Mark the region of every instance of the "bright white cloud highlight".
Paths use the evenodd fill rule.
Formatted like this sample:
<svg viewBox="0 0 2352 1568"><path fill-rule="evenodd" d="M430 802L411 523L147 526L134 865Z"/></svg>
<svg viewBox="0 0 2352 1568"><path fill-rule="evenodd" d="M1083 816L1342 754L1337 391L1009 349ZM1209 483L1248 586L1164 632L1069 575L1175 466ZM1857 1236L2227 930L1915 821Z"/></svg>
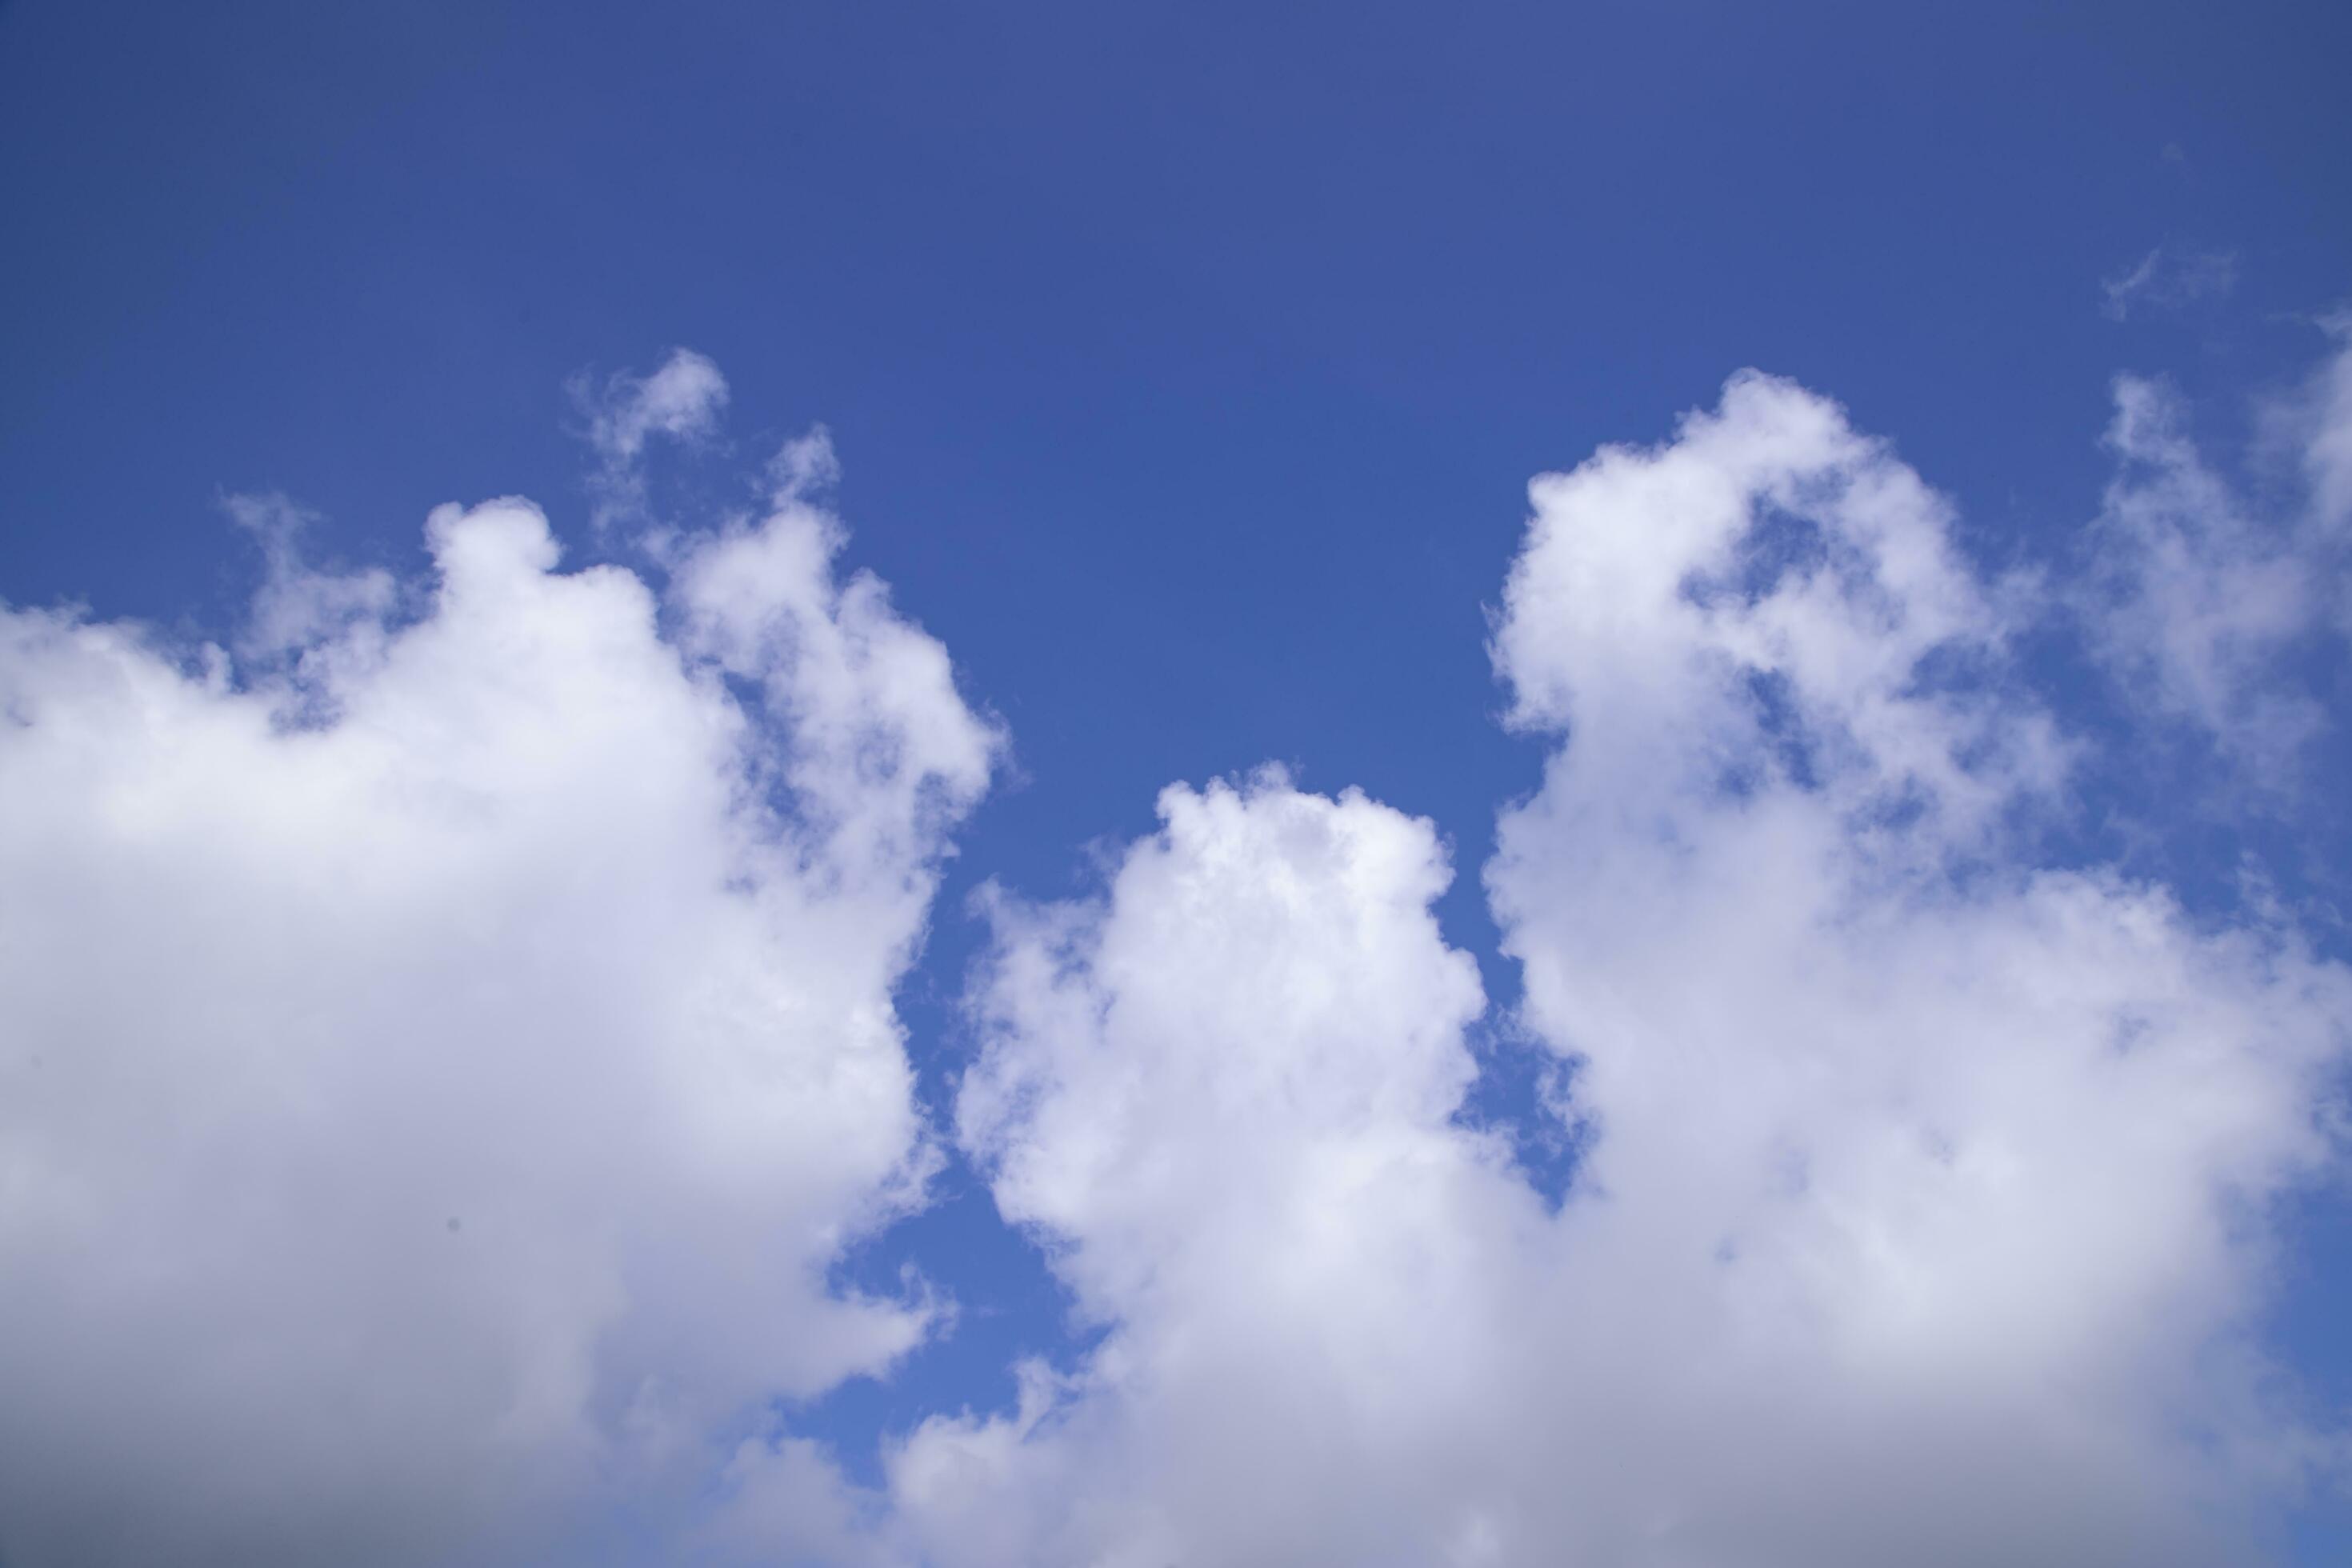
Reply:
<svg viewBox="0 0 2352 1568"><path fill-rule="evenodd" d="M518 500L432 514L433 584L403 623L389 578L306 573L278 503L236 503L270 555L242 670L215 648L184 660L147 628L36 610L0 618L0 1552L10 1563L518 1562L642 1535L714 1482L766 1402L885 1367L928 1330L928 1300L843 1300L823 1278L845 1240L914 1202L929 1165L890 994L920 935L947 831L987 784L999 739L957 696L942 647L897 614L872 577L837 575L838 524L793 500L682 549L667 596L614 566L563 573L545 519ZM620 445L715 407L708 361L676 360L643 388Z"/></svg>
<svg viewBox="0 0 2352 1568"><path fill-rule="evenodd" d="M238 650L175 658L151 630L31 610L0 613L0 1551L11 1563L692 1561L711 1564L1601 1564L1612 1568L1873 1568L1883 1563L2225 1564L2257 1559L2278 1503L2347 1468L2341 1431L2298 1404L2256 1346L2278 1198L2339 1162L2351 982L2272 906L2191 912L2171 889L2036 851L2088 752L2023 684L2012 650L2052 599L1979 580L1950 504L1830 400L1748 372L1667 439L1538 479L1491 642L1513 725L1549 749L1541 787L1504 811L1484 888L1527 994L1514 1026L1559 1065L1555 1116L1590 1134L1565 1202L1546 1205L1500 1135L1464 1124L1483 988L1431 913L1454 872L1437 826L1362 796L1305 794L1279 771L1161 795L1159 831L1111 853L1098 898L1041 907L993 892L953 1136L1073 1294L1087 1351L1022 1369L1013 1410L937 1413L885 1444L878 1488L765 1407L893 1364L940 1310L917 1279L894 1300L845 1299L824 1281L845 1243L917 1202L931 1167L890 996L919 939L950 831L988 784L1003 740L958 697L947 653L841 557L821 428L779 455L769 515L688 536L656 530L663 585L611 566L562 574L545 520L520 500L433 514L431 587L305 566L299 510L275 497L232 500L268 569ZM2092 582L2063 604L2148 713L2290 749L2304 733L2275 706L2280 650L2319 622L2341 361L2301 408L2308 514L2267 530L2201 459L2159 388L2124 381ZM677 359L648 381L614 383L596 439L628 478L649 437L706 434L724 383Z"/></svg>
<svg viewBox="0 0 2352 1568"><path fill-rule="evenodd" d="M931 1420L890 1454L895 1541L922 1562L1741 1564L2243 1563L2265 1509L2338 1452L2282 1401L2248 1334L2268 1278L2266 1205L2336 1153L2321 1109L2352 1012L2352 979L2264 918L2194 921L2162 887L2031 864L2024 824L2064 784L2070 750L2007 672L2007 616L1958 557L1950 507L1833 405L1788 383L1745 374L1661 447L1607 447L1573 473L1543 478L1494 639L1518 725L1559 739L1540 791L1505 814L1486 886L1528 988L1525 1024L1576 1070L1568 1105L1596 1130L1572 1193L1549 1214L1494 1140L1458 1124L1478 986L1427 912L1448 872L1433 829L1361 797L1302 795L1277 776L1162 796L1162 831L1127 850L1098 902L998 909L998 949L977 995L987 1043L960 1100L960 1135L1108 1337L1066 1377L1036 1370L1015 1413Z"/></svg>
<svg viewBox="0 0 2352 1568"><path fill-rule="evenodd" d="M1655 1561L2244 1561L2242 1520L2316 1450L2269 1394L2243 1334L2268 1276L2263 1221L2268 1199L2335 1151L2318 1121L2325 1073L2342 1058L2352 982L2263 920L2200 928L2160 887L2032 867L1993 824L2052 784L2042 717L2000 679L2000 632L1948 546L1949 514L1884 447L1852 434L1838 408L1786 383L1742 377L1664 449L1611 452L1535 489L1537 518L1513 577L1496 659L1528 721L1568 732L1536 799L1507 815L1489 883L1509 950L1527 964L1528 1021L1580 1067L1579 1098L1601 1123L1587 1178L1601 1228L1622 1227L1621 1268L1684 1304L1697 1343L1654 1352L1703 1377L1724 1428L1673 1435L1670 1447L1747 1437L1753 1453L1645 1484L1676 1501ZM1628 701L1623 673L1557 630L1628 616L1682 627L1672 675ZM1591 563L1630 556L1652 590L1634 598ZM1824 666L1805 650L1874 627L1860 651Z"/></svg>

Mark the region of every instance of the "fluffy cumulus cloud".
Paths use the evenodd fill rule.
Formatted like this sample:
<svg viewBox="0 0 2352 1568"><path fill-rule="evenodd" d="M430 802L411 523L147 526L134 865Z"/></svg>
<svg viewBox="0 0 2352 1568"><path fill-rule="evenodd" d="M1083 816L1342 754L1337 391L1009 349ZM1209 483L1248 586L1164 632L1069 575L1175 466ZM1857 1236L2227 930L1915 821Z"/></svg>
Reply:
<svg viewBox="0 0 2352 1568"><path fill-rule="evenodd" d="M2345 1048L2352 980L2271 916L2191 917L2167 889L2096 868L2037 866L2034 826L2063 799L2077 752L2012 674L2011 616L1959 556L1949 506L1834 405L1787 382L1744 374L1663 447L1611 449L1533 486L1535 517L1507 587L1493 648L1517 724L1553 747L1540 789L1505 813L1486 882L1508 953L1526 969L1525 1028L1571 1068L1555 1113L1590 1136L1570 1191L1554 1209L1462 1111L1480 987L1429 915L1449 869L1434 828L1356 795L1310 796L1276 775L1163 795L1161 831L1126 850L1098 900L1038 908L1003 902L977 1004L986 1044L961 1092L958 1130L1009 1217L1035 1233L1100 1342L1073 1366L1030 1368L1016 1411L933 1418L887 1453L893 1549L929 1563L1788 1564L2245 1562L2268 1506L2341 1461L2339 1440L2293 1407L2249 1332L2270 1273L2268 1205L2335 1154L2325 1088Z"/></svg>
<svg viewBox="0 0 2352 1568"><path fill-rule="evenodd" d="M1539 1194L1505 1136L1465 1116L1490 1002L1432 912L1455 871L1439 827L1361 795L1307 794L1279 771L1161 795L1159 830L1110 854L1097 897L1043 906L993 893L949 1152L926 1141L892 1007L955 823L989 781L1000 737L959 698L945 652L840 559L821 430L779 458L767 516L646 538L663 571L562 570L546 521L519 500L433 515L431 584L306 567L299 509L274 498L233 501L268 572L235 655L53 611L0 613L0 1552L9 1563L690 1561L712 1564L1597 1564L1639 1568L2244 1563L2282 1500L2345 1471L2346 1439L2260 1352L2278 1199L2336 1162L2352 978L2261 899L2229 907L2052 852L2099 742L2056 719L2025 679L2024 634L2056 605L2152 722L2300 735L2316 717L2266 707L2286 641L2326 621L2308 568L2338 524L2342 361L2298 405L2308 504L2288 525L2256 527L2153 386L2124 383L2092 582L2073 599L1982 581L1948 502L1828 399L1751 372L1654 447L1612 447L1532 486L1533 515L1493 624L1509 722L1547 752L1540 787L1504 810L1483 885L1525 997L1507 1024L1555 1064L1538 1106L1581 1151L1564 1196ZM1070 1292L1068 1353L1020 1367L1010 1409L936 1412L887 1439L866 1482L772 1405L893 1364L942 1312L919 1276L887 1300L826 1288L844 1242L913 1204L940 1158L968 1158ZM611 391L605 455L626 475L649 436L702 430L724 383L682 361Z"/></svg>
<svg viewBox="0 0 2352 1568"><path fill-rule="evenodd" d="M639 1541L717 1483L769 1404L886 1366L927 1332L937 1311L919 1279L887 1300L829 1289L825 1271L846 1240L915 1201L931 1166L890 995L919 938L949 829L986 786L999 740L959 698L943 648L895 612L878 582L838 570L839 525L793 494L769 513L680 543L662 587L614 565L564 572L546 519L520 500L433 513L429 584L305 570L297 513L278 500L236 503L266 546L270 572L237 653L174 647L152 629L36 608L0 611L0 1556L11 1564L598 1561L601 1542ZM672 361L613 438L621 445L711 407L706 362Z"/></svg>
<svg viewBox="0 0 2352 1568"><path fill-rule="evenodd" d="M1537 797L1506 817L1489 884L1540 1036L1580 1061L1580 1093L1599 1122L1586 1193L1627 1235L1628 1268L1664 1270L1697 1342L1653 1352L1696 1373L1727 1416L1751 1412L1754 1449L1682 1486L1656 1556L1664 1561L2242 1561L2230 1507L2295 1480L2322 1447L2273 1403L2243 1331L2265 1279L2264 1205L2332 1150L2319 1117L2325 1073L2341 1058L2352 980L2264 919L2192 922L2166 890L2095 869L2036 869L2025 829L2057 779L2044 719L2001 675L2001 626L1952 553L1949 513L1884 447L1852 433L1836 407L1782 382L1742 377L1663 450L1611 452L1536 489L1538 518L1511 580L1497 659L1528 725L1567 732ZM1571 630L1610 614L1674 629L1659 659L1625 669Z"/></svg>
<svg viewBox="0 0 2352 1568"><path fill-rule="evenodd" d="M1016 1426L1043 1472L1020 1465L1011 1496L1028 1531L1003 1535L1003 1481L987 1470L1008 1429L935 1422L900 1455L895 1476L940 1561L1369 1562L1398 1545L1418 1493L1443 1495L1415 1458L1481 1389L1474 1364L1494 1348L1478 1259L1538 1210L1485 1149L1447 1124L1475 1071L1461 1032L1483 1004L1474 964L1443 942L1427 906L1449 875L1433 827L1363 798L1307 796L1271 774L1241 788L1171 789L1160 800L1165 831L1129 852L1100 906L999 911L1002 950L985 996L990 1046L959 1102L961 1137L994 1172L998 1202L1011 1220L1042 1228L1084 1315L1113 1326L1113 1338L1069 1388L1037 1384Z"/></svg>

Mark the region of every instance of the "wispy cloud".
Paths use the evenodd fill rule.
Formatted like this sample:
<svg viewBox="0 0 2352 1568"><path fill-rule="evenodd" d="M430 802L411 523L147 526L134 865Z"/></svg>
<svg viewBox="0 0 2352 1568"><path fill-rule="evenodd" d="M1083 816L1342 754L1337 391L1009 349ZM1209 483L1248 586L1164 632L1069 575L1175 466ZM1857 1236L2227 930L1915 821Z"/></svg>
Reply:
<svg viewBox="0 0 2352 1568"><path fill-rule="evenodd" d="M2328 724L2328 704L2283 674L2297 657L2342 626L2352 605L2344 571L2344 521L2352 514L2352 345L2337 328L2337 346L2296 389L2267 406L2268 424L2294 454L2294 482L2255 489L2231 482L2192 439L2187 400L2161 380L2126 374L2114 383L2115 414L2105 440L2117 468L2086 536L2085 569L2065 589L2095 658L2133 697L2138 719L2188 724L2242 768L2241 783L2271 791L2296 785L2303 750Z"/></svg>
<svg viewBox="0 0 2352 1568"><path fill-rule="evenodd" d="M2122 322L2137 311L2177 309L2202 300L2226 297L2236 286L2240 263L2232 251L2181 250L2159 244L2137 263L2102 280L2103 311L2109 319Z"/></svg>
<svg viewBox="0 0 2352 1568"><path fill-rule="evenodd" d="M620 372L600 383L583 375L571 383L572 400L588 420L585 435L600 463L591 480L593 521L600 529L620 521L644 519L646 497L643 463L649 442L656 437L692 445L710 438L729 399L729 385L716 364L705 355L679 347L651 375L641 377Z"/></svg>

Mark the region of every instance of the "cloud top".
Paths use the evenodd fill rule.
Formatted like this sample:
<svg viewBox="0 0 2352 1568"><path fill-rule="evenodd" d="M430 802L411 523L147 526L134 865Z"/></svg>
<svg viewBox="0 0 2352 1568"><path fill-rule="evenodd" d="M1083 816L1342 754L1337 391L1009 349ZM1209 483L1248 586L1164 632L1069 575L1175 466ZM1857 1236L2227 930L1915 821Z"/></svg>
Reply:
<svg viewBox="0 0 2352 1568"><path fill-rule="evenodd" d="M232 497L267 571L234 653L58 611L0 611L0 1552L13 1562L582 1562L646 1553L715 1564L1511 1564L2241 1563L2285 1500L2347 1472L2347 1435L2304 1406L2259 1347L2282 1199L2340 1163L2352 981L2276 899L2183 890L2102 860L2065 829L2116 749L2193 732L2241 760L2294 755L2326 728L2293 659L2336 629L2338 355L2293 405L2300 489L2268 510L2221 478L2160 384L2117 382L2113 481L2061 587L1980 570L1952 502L1827 396L1749 370L1664 435L1538 478L1488 646L1511 725L1544 753L1540 786L1502 807L1480 884L1524 994L1503 1016L1433 911L1456 872L1440 826L1349 789L1312 794L1278 768L1162 791L1157 829L1108 851L1091 895L1042 904L990 883L949 1127L926 1131L894 1007L958 827L1002 765L1003 729L959 693L950 656L845 556L821 426L778 456L763 515L646 536L661 570L565 569L546 517L517 499L431 514L429 582L310 566L294 502ZM893 1364L947 1316L919 1276L883 1300L827 1284L845 1244L915 1207L948 1160L966 1161L1070 1293L1065 1353L1019 1365L1010 1408L920 1413L862 1482L780 1408ZM1552 1089L1524 1112L1581 1150L1565 1196L1547 1202L1498 1132L1465 1117L1486 1033L1544 1053ZM653 438L709 439L725 382L684 355L604 391L594 439L625 479ZM2048 679L2053 626L2091 662Z"/></svg>
<svg viewBox="0 0 2352 1568"><path fill-rule="evenodd" d="M667 590L612 565L565 573L545 517L512 499L431 515L429 585L309 573L292 552L299 518L281 501L232 502L269 557L247 658L179 656L152 629L35 610L0 614L0 1218L1 1553L22 1563L508 1562L579 1556L613 1521L682 1518L773 1401L887 1365L929 1331L930 1302L844 1296L824 1276L844 1243L914 1203L937 1157L921 1132L891 994L919 939L948 832L988 784L999 742L957 694L947 656L866 575L839 573L840 525L803 503L687 542ZM648 383L617 445L711 406L707 362L676 361Z"/></svg>
<svg viewBox="0 0 2352 1568"><path fill-rule="evenodd" d="M1449 872L1433 827L1356 795L1306 795L1278 774L1163 795L1160 830L1119 856L1097 900L996 908L996 947L974 997L987 1043L959 1099L959 1135L1106 1337L1071 1368L1032 1368L1015 1410L927 1421L888 1456L889 1542L908 1562L1704 1563L2244 1562L2267 1506L2340 1461L2340 1440L2284 1405L2249 1333L2269 1278L2266 1204L2338 1152L2322 1112L2352 1014L2352 977L2262 912L2200 923L2161 885L2035 861L2032 826L2078 752L2011 664L2017 601L1979 583L1954 541L1954 509L1832 403L1789 382L1745 373L1659 447L1606 448L1571 473L1544 477L1493 640L1516 721L1552 748L1542 789L1505 813L1486 881L1507 952L1526 969L1525 1024L1572 1074L1555 1115L1591 1130L1567 1201L1549 1211L1496 1138L1463 1124L1476 976L1428 913Z"/></svg>

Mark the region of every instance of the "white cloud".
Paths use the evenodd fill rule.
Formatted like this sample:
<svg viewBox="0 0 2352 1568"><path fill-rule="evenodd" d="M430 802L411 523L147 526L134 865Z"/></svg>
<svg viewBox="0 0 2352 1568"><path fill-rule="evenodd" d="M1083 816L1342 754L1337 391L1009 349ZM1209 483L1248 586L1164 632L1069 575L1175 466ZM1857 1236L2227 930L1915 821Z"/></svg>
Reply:
<svg viewBox="0 0 2352 1568"><path fill-rule="evenodd" d="M2305 468L2314 499L2316 523L2337 536L2352 527L2352 310L2338 310L2323 324L2339 346L2315 375L2305 401Z"/></svg>
<svg viewBox="0 0 2352 1568"><path fill-rule="evenodd" d="M665 589L610 566L562 574L544 519L519 500L434 514L432 590L302 565L299 510L274 497L231 501L269 565L239 653L175 658L151 631L40 612L0 613L0 1552L11 1563L675 1559L716 1563L1558 1563L1684 1568L2249 1560L2277 1502L2347 1458L2256 1351L2276 1197L2339 1157L2322 1090L2345 1060L2352 973L2313 956L2278 909L2192 918L2163 886L2037 863L2030 847L2087 742L2063 736L2009 660L2027 605L1976 579L1948 502L1825 398L1748 372L1667 440L1543 478L1493 633L1512 723L1551 748L1540 789L1504 812L1486 890L1527 993L1521 1025L1574 1070L1559 1114L1593 1130L1570 1194L1547 1206L1496 1135L1462 1123L1481 984L1430 913L1453 873L1436 827L1356 794L1307 795L1279 773L1162 794L1160 831L1118 854L1099 899L1039 907L995 894L955 1133L1101 1335L1072 1365L1024 1365L1013 1412L937 1414L886 1447L876 1488L764 1409L890 1363L933 1324L930 1300L845 1300L823 1280L845 1242L914 1202L929 1166L890 995L920 935L950 829L988 784L1003 739L957 696L946 653L840 558L821 429L778 458L770 516L664 542ZM2284 612L2232 577L2269 549L2151 387L2124 384L2095 605L2126 683L2164 711L2241 724ZM614 405L716 410L652 379ZM2314 518L2327 517L2329 447L2309 437Z"/></svg>
<svg viewBox="0 0 2352 1568"><path fill-rule="evenodd" d="M281 493L230 495L222 503L233 521L253 537L264 554L265 577L252 602L238 651L257 663L338 652L383 621L394 608L397 587L390 573L378 569L346 574L308 569L301 559L300 536L318 519Z"/></svg>
<svg viewBox="0 0 2352 1568"><path fill-rule="evenodd" d="M2119 466L2094 530L2095 572L2085 584L2095 651L2152 707L2194 722L2268 770L2284 766L2317 729L2322 718L2316 703L2282 689L2273 670L2282 648L2309 625L2317 604L2313 580L2292 533L2266 527L2246 514L2230 487L2204 463L2187 434L2185 411L2176 396L2158 384L2126 376L2116 384L2116 414L2107 437Z"/></svg>
<svg viewBox="0 0 2352 1568"><path fill-rule="evenodd" d="M646 504L642 461L650 438L657 436L692 445L712 437L730 395L726 380L713 361L693 351L677 348L652 375L641 378L624 373L614 374L600 387L583 378L572 383L572 395L589 421L586 435L602 465L592 484L596 526L642 519Z"/></svg>
<svg viewBox="0 0 2352 1568"><path fill-rule="evenodd" d="M1745 374L1664 447L1606 449L1572 474L1543 479L1494 642L1519 725L1563 739L1534 798L1506 812L1487 885L1538 1037L1578 1066L1572 1105L1598 1131L1566 1204L1549 1214L1496 1142L1453 1119L1474 1071L1461 1032L1482 1006L1474 971L1428 916L1447 868L1433 829L1357 795L1305 796L1277 776L1162 796L1163 831L1128 850L1099 902L997 910L998 947L979 994L988 1042L960 1098L960 1134L1108 1338L1066 1377L1034 1371L1015 1414L933 1419L888 1456L897 1539L925 1562L1797 1564L2244 1562L2266 1510L2337 1450L2289 1415L2247 1334L2267 1279L2266 1204L2335 1152L2318 1120L2323 1076L2342 1060L2352 979L2263 917L2200 925L2160 888L2021 860L2015 819L2063 784L2067 751L2005 670L2003 616L1955 553L1949 507L1832 405L1787 383Z"/></svg>
<svg viewBox="0 0 2352 1568"><path fill-rule="evenodd" d="M2239 261L2234 253L2217 251L2182 251L2159 245L2135 265L2102 280L2103 312L2113 321L2125 321L2135 310L2178 309L2204 299L2226 297L2236 286Z"/></svg>
<svg viewBox="0 0 2352 1568"><path fill-rule="evenodd" d="M1920 610L1972 597L1945 539L1950 521L1884 450L1853 442L1837 408L1785 383L1733 382L1719 416L1694 418L1669 448L1610 456L1536 489L1538 518L1515 574L1497 664L1518 692L1594 692L1612 723L1571 723L1538 797L1507 815L1489 884L1508 949L1526 963L1528 1021L1581 1067L1579 1092L1601 1126L1587 1177L1635 1276L1657 1269L1696 1318L1696 1363L1726 1420L1765 1423L1666 1439L1728 1443L1718 1474L1670 1479L1692 1560L1736 1551L1750 1563L1918 1560L1923 1536L1948 1561L2244 1561L2233 1510L2256 1511L2304 1459L2308 1440L2272 1406L2243 1333L2266 1281L2265 1202L2331 1151L2316 1122L2324 1072L2342 1058L2352 980L2255 916L2218 931L2192 924L2163 889L2101 873L2039 870L1979 825L2048 786L2038 747L2005 755L1986 735L2038 732L2044 721L2000 679L1998 620ZM1780 507L1854 564L1832 587L1794 551L1733 600L1730 619L1786 627L1780 641L1726 642L1695 629L1685 595L1654 595L1631 612L1682 627L1685 679L1664 701L1624 702L1618 668L1544 632L1629 611L1578 563L1617 547L1639 552L1654 580L1705 585L1773 531ZM1861 622L1875 626L1879 656L1818 667L1790 654ZM1975 667L1977 700L1955 705L1937 669ZM1895 794L1911 809L1894 835L1864 805ZM1769 711L1745 696L1759 673L1788 686ZM1881 675L1861 704L1845 672L1860 662ZM1780 760L1796 748L1812 759L1810 780ZM1679 535L1647 522L1671 506Z"/></svg>
<svg viewBox="0 0 2352 1568"><path fill-rule="evenodd" d="M894 612L871 577L835 578L839 525L802 502L682 547L668 603L625 570L560 571L547 522L528 502L504 500L429 520L436 582L401 623L388 578L309 575L292 557L293 515L276 502L235 502L271 559L242 677L218 649L184 662L145 628L34 610L0 618L0 1553L9 1563L587 1561L616 1520L656 1533L718 1480L768 1403L886 1366L927 1331L928 1301L844 1299L823 1278L845 1242L911 1202L929 1165L890 994L920 934L947 830L986 784L998 739L956 696L944 650ZM636 429L672 428L711 403L706 382L665 372L645 386Z"/></svg>
<svg viewBox="0 0 2352 1568"><path fill-rule="evenodd" d="M2147 713L2192 727L2246 766L2244 776L2271 787L2293 784L2298 756L2327 723L2323 701L2288 675L2289 666L2347 611L2342 521L2352 515L2352 346L2343 346L2325 361L2297 395L2273 407L2270 422L2297 456L2301 494L2254 499L2208 463L2191 438L2184 401L2161 383L2127 375L2115 383L2116 415L2105 438L2118 466L2089 534L2090 570L2071 595L2095 653Z"/></svg>
<svg viewBox="0 0 2352 1568"><path fill-rule="evenodd" d="M776 493L789 499L810 499L821 494L838 481L841 470L828 428L820 424L784 443L770 465L770 476Z"/></svg>
<svg viewBox="0 0 2352 1568"><path fill-rule="evenodd" d="M1335 801L1297 793L1272 773L1240 788L1170 789L1160 801L1165 831L1129 851L1102 905L997 910L1001 949L983 998L990 1045L959 1101L961 1139L994 1173L998 1203L1013 1222L1040 1227L1084 1311L1118 1328L1071 1388L1033 1380L1025 1413L997 1423L932 1422L893 1458L892 1475L909 1531L939 1562L1374 1562L1391 1552L1427 1560L1423 1536L1396 1533L1441 1487L1417 1472L1469 1399L1492 1390L1473 1375L1494 1352L1487 1262L1510 1262L1509 1228L1541 1213L1492 1150L1446 1121L1475 1072L1460 1030L1483 1005L1474 965L1442 942L1427 905L1449 877L1433 828L1350 793Z"/></svg>

